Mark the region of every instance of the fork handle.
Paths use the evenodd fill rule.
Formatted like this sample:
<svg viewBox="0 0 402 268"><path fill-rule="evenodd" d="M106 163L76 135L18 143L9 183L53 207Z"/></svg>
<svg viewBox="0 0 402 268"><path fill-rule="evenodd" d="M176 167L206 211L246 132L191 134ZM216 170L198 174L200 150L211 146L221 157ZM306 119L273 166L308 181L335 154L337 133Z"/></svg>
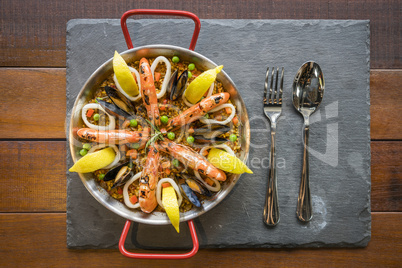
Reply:
<svg viewBox="0 0 402 268"><path fill-rule="evenodd" d="M277 183L276 160L276 153L275 149L276 133L276 125L271 123L271 140L270 161L270 165L268 179L268 186L264 208L263 216L264 223L269 226L275 226L279 222L280 218L278 201L277 188Z"/></svg>
<svg viewBox="0 0 402 268"><path fill-rule="evenodd" d="M312 216L312 209L310 189L309 182L309 165L308 154L309 132L309 122L308 118L305 118L304 129L304 141L303 162L302 175L301 179L298 199L297 210L297 216L300 221L307 222L311 220Z"/></svg>

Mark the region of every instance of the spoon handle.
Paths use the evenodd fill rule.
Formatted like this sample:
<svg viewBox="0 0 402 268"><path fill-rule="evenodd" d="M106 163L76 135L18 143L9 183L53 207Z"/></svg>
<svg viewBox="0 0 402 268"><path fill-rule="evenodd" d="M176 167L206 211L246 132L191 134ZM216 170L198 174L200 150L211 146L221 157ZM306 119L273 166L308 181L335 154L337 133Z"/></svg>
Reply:
<svg viewBox="0 0 402 268"><path fill-rule="evenodd" d="M277 187L276 157L275 145L276 137L276 127L271 125L271 139L270 162L270 166L268 180L268 186L264 208L263 217L264 215L264 223L270 226L274 226L278 223L280 219L278 202Z"/></svg>
<svg viewBox="0 0 402 268"><path fill-rule="evenodd" d="M312 209L310 189L309 182L309 167L308 154L309 132L309 122L308 118L305 118L304 129L304 143L303 162L302 175L301 179L298 199L297 210L296 212L299 220L305 222L311 221L312 215Z"/></svg>

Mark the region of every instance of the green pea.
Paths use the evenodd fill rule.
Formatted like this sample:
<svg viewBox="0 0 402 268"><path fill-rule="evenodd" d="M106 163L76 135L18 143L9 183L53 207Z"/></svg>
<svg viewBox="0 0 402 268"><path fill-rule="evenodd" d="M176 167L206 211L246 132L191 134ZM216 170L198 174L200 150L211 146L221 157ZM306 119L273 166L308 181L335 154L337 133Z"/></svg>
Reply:
<svg viewBox="0 0 402 268"><path fill-rule="evenodd" d="M171 162L174 167L178 167L179 165L179 161L177 159L173 159L172 162Z"/></svg>
<svg viewBox="0 0 402 268"><path fill-rule="evenodd" d="M177 63L180 61L179 57L177 56L173 56L172 61L172 62Z"/></svg>
<svg viewBox="0 0 402 268"><path fill-rule="evenodd" d="M79 153L80 153L81 156L85 156L87 154L88 150L86 149L81 149Z"/></svg>
<svg viewBox="0 0 402 268"><path fill-rule="evenodd" d="M162 123L167 124L169 119L168 116L164 115L163 116L162 115L160 119Z"/></svg>
<svg viewBox="0 0 402 268"><path fill-rule="evenodd" d="M188 78L189 80L192 76L192 74L189 70L188 72Z"/></svg>
<svg viewBox="0 0 402 268"><path fill-rule="evenodd" d="M83 143L83 148L87 150L90 150L91 149L91 145L89 143L85 143L84 145Z"/></svg>
<svg viewBox="0 0 402 268"><path fill-rule="evenodd" d="M167 135L167 137L171 140L175 139L175 133L173 132L169 132Z"/></svg>
<svg viewBox="0 0 402 268"><path fill-rule="evenodd" d="M229 140L233 142L235 142L237 139L237 135L233 134L232 133L229 137Z"/></svg>
<svg viewBox="0 0 402 268"><path fill-rule="evenodd" d="M99 179L102 180L104 179L105 175L104 173L100 173L98 176Z"/></svg>
<svg viewBox="0 0 402 268"><path fill-rule="evenodd" d="M130 146L132 149L138 149L140 146L140 144L138 143L131 143Z"/></svg>
<svg viewBox="0 0 402 268"><path fill-rule="evenodd" d="M131 119L130 122L130 127L136 127L138 124L137 120L133 119Z"/></svg>
<svg viewBox="0 0 402 268"><path fill-rule="evenodd" d="M96 122L97 121L100 119L100 115L97 113L96 112L93 116L93 118Z"/></svg>
<svg viewBox="0 0 402 268"><path fill-rule="evenodd" d="M187 143L191 144L194 143L194 137L192 136L188 136L187 139Z"/></svg>
<svg viewBox="0 0 402 268"><path fill-rule="evenodd" d="M188 66L188 70L192 71L193 70L195 69L195 64L194 63L190 63Z"/></svg>

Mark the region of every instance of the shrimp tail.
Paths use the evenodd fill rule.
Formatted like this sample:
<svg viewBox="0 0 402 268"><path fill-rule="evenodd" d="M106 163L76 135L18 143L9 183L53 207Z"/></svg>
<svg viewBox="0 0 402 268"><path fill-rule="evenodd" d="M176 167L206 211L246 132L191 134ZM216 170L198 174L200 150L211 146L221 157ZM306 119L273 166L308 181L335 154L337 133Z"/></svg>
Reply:
<svg viewBox="0 0 402 268"><path fill-rule="evenodd" d="M150 146L146 161L146 163L141 175L139 182L139 204L142 211L146 213L150 213L156 208L157 204L156 192L156 188L158 181L159 159L159 152L154 146Z"/></svg>

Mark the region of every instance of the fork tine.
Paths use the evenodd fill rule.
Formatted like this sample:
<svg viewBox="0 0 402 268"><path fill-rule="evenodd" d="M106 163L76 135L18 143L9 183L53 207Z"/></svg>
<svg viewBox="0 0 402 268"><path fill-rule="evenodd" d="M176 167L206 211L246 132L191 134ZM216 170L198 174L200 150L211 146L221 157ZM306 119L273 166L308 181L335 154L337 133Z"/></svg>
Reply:
<svg viewBox="0 0 402 268"><path fill-rule="evenodd" d="M282 98L283 88L284 72L284 67L282 67L281 77L280 88L279 95L279 99L278 104L281 105L282 105Z"/></svg>
<svg viewBox="0 0 402 268"><path fill-rule="evenodd" d="M268 104L267 99L267 93L268 83L269 71L269 67L267 67L265 82L264 87L264 96L263 98L264 104Z"/></svg>
<svg viewBox="0 0 402 268"><path fill-rule="evenodd" d="M276 104L277 104L278 90L278 79L279 67L277 67L276 71L275 84L275 88L273 98L273 103Z"/></svg>
<svg viewBox="0 0 402 268"><path fill-rule="evenodd" d="M273 85L274 73L275 69L274 67L272 68L271 79L270 83L269 96L268 103L271 104L273 104L272 97L273 89Z"/></svg>

